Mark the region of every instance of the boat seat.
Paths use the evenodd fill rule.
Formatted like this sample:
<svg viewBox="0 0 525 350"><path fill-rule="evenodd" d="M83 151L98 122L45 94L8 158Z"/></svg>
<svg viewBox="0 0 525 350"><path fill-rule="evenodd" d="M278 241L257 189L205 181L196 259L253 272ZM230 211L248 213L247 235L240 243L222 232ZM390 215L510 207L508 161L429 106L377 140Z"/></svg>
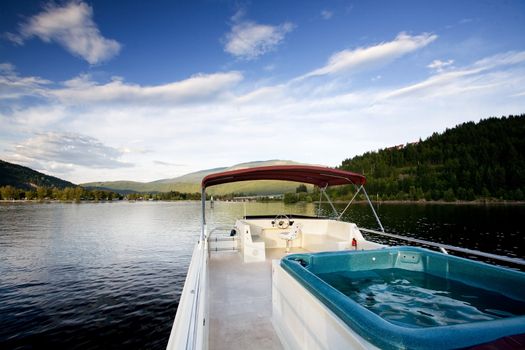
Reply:
<svg viewBox="0 0 525 350"><path fill-rule="evenodd" d="M302 225L299 223L294 223L292 226L290 231L282 232L280 234L280 238L286 240L286 252L288 253L290 250L290 244L291 244L293 240L297 238L301 232Z"/></svg>

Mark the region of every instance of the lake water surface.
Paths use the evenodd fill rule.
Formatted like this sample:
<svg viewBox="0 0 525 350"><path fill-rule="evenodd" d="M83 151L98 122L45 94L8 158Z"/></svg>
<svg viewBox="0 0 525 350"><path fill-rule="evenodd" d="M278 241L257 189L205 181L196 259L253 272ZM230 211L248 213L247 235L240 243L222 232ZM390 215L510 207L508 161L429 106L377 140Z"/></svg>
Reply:
<svg viewBox="0 0 525 350"><path fill-rule="evenodd" d="M102 348L165 349L194 245L198 239L200 223L200 202L114 202L110 203L0 203L0 349L97 349ZM525 255L525 241L521 218L525 217L525 206L394 205L384 204L377 209L386 231L521 258ZM281 203L226 203L216 202L213 210L208 209L207 218L210 226L232 225L237 217L247 214L266 214L289 213L314 215L316 207L312 204L285 205ZM378 228L367 206L356 205L343 218L369 228Z"/></svg>

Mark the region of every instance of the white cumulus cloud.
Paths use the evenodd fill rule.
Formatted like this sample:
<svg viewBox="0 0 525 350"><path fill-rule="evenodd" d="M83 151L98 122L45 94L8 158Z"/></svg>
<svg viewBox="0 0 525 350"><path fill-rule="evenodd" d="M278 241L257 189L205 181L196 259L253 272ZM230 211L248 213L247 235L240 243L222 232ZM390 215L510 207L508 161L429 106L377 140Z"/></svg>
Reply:
<svg viewBox="0 0 525 350"><path fill-rule="evenodd" d="M286 22L282 24L273 26L272 25L260 24L243 19L243 12L238 11L232 18L233 24L230 32L226 35L225 46L224 50L229 53L239 58L249 60L255 59L260 56L272 51L284 40L285 35L293 30L295 26L291 22Z"/></svg>
<svg viewBox="0 0 525 350"><path fill-rule="evenodd" d="M46 170L52 170L59 165L62 168L71 168L73 164L92 168L103 169L110 169L126 167L132 166L119 160L123 152L115 148L105 145L98 140L92 137L76 133L50 132L38 133L26 140L17 144L7 158L16 162Z"/></svg>
<svg viewBox="0 0 525 350"><path fill-rule="evenodd" d="M121 78L115 77L108 83L100 84L91 80L89 75L82 75L64 83L64 88L60 89L49 90L48 94L57 98L64 103L99 103L103 102L112 103L124 102L133 104L146 102L157 103L181 104L208 99L214 99L227 92L229 88L241 81L243 77L241 73L234 71L225 73L197 74L187 79L166 84L151 86L144 86L137 84L127 83Z"/></svg>
<svg viewBox="0 0 525 350"><path fill-rule="evenodd" d="M15 34L6 32L6 36L11 40L19 44L23 44L25 40L29 39L36 36L45 42L55 42L62 46L71 53L82 58L91 64L96 64L107 60L113 57L119 53L121 46L117 41L103 37L93 19L93 9L85 3L77 1L73 1L63 6L51 4L46 6L42 12L30 18L26 22L21 23L19 33Z"/></svg>
<svg viewBox="0 0 525 350"><path fill-rule="evenodd" d="M424 47L437 39L437 35L433 34L425 33L413 36L403 32L398 34L394 40L389 42L384 42L376 45L349 50L344 50L337 52L331 56L327 64L320 68L310 72L300 78L315 76L320 76L364 69L385 64L404 55Z"/></svg>

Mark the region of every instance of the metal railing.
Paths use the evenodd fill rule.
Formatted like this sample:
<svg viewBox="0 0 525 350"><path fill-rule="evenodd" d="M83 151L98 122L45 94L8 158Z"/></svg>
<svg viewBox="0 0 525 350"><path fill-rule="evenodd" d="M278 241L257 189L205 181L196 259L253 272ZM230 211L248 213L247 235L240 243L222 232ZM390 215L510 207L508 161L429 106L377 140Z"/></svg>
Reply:
<svg viewBox="0 0 525 350"><path fill-rule="evenodd" d="M452 245L437 243L420 239L389 233L379 231L370 229L363 228L359 228L359 230L365 232L387 237L393 238L416 243L428 246L435 247L446 253L447 250L456 252L478 256L523 266L525 266L525 260L518 258L513 258L475 250L453 246Z"/></svg>
<svg viewBox="0 0 525 350"><path fill-rule="evenodd" d="M231 236L223 237L216 237L212 238L212 236L215 232L220 231L229 231L235 228L232 226L218 226L209 231L208 236L207 234L206 239L208 243L208 259L211 255L211 251L237 251L238 247L236 246L231 249L227 248L211 248L210 244L214 242L226 241L230 241L234 242L238 240L238 236L229 237Z"/></svg>
<svg viewBox="0 0 525 350"><path fill-rule="evenodd" d="M213 228L208 234L206 238L209 242L211 237L215 232L220 231L224 231L231 230L235 227L231 226L220 226Z"/></svg>

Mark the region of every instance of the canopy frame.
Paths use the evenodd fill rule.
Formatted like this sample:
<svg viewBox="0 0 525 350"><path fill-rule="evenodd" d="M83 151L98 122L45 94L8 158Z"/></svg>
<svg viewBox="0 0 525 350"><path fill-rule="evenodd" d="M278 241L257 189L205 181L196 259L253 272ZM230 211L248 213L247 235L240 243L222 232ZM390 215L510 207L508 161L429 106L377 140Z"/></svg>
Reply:
<svg viewBox="0 0 525 350"><path fill-rule="evenodd" d="M325 167L304 165L283 165L279 166L269 166L234 170L210 174L203 178L201 185L202 225L206 225L206 188L221 184L244 181L263 180L280 180L311 184L318 187L320 191L318 214L320 217L322 199L323 195L331 206L335 219L340 220L350 205L361 191L365 194L365 198L370 206L382 232L384 232L383 226L364 187L367 179L362 175L347 171ZM338 212L326 191L329 186L342 185L348 185L351 184L356 188L356 192L351 200L341 213ZM201 237L202 241L206 239L205 234L203 229Z"/></svg>
<svg viewBox="0 0 525 350"><path fill-rule="evenodd" d="M203 178L201 185L204 188L221 184L244 181L257 180L277 180L290 181L315 185L319 188L337 185L356 184L363 185L366 183L366 179L363 175L343 170L319 166L303 165L278 165L274 166L269 166L249 168L233 170L211 174Z"/></svg>

